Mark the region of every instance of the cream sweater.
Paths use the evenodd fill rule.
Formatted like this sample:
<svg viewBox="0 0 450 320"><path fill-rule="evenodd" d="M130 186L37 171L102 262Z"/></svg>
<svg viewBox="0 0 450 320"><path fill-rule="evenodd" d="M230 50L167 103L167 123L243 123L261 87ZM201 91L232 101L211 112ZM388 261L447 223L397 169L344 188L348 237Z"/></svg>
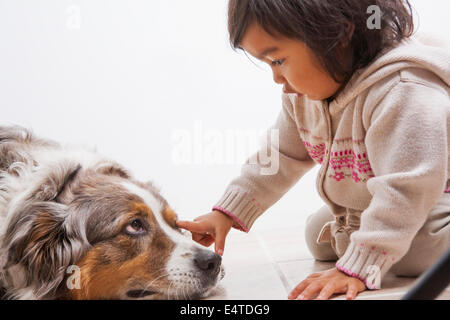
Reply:
<svg viewBox="0 0 450 320"><path fill-rule="evenodd" d="M349 211L361 212L359 229L350 234L350 243L336 264L338 269L363 280L369 288L374 289L375 285L366 281L376 266L381 279L392 265L406 254L415 235L424 223L429 212L444 192L448 191L450 137L449 133L450 115L450 47L423 35L416 35L381 53L371 65L357 72L336 99L331 102L309 100L306 95L300 98L292 94L282 94L282 108L275 123L268 131L268 138L273 131L278 133L279 141L268 139L262 145L260 150L250 157L242 167L241 174L230 182L223 195L213 207L231 216L235 221L235 227L247 233L257 218L276 202L309 170L317 164L321 166L317 179L316 187L321 197L328 205L337 219ZM272 174L263 173L265 166L259 160L261 155L266 154L266 144L277 154L278 170ZM301 207L302 195L298 195Z"/></svg>

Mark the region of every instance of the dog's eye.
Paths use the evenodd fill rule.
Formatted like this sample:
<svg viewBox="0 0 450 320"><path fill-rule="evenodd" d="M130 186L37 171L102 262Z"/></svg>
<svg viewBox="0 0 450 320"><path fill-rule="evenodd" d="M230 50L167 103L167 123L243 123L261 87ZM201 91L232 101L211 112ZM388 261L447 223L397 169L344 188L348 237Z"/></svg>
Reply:
<svg viewBox="0 0 450 320"><path fill-rule="evenodd" d="M126 230L127 233L133 235L138 235L146 233L146 229L145 229L144 225L140 219L136 219L131 222L131 223L127 225Z"/></svg>

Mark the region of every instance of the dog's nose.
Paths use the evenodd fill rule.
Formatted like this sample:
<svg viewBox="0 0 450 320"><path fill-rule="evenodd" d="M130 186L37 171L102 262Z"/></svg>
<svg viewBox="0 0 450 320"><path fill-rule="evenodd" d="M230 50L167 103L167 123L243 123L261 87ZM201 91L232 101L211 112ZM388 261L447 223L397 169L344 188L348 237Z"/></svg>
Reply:
<svg viewBox="0 0 450 320"><path fill-rule="evenodd" d="M221 256L209 250L200 250L198 251L197 251L194 257L194 264L201 270L211 274L214 274L219 272L221 263Z"/></svg>

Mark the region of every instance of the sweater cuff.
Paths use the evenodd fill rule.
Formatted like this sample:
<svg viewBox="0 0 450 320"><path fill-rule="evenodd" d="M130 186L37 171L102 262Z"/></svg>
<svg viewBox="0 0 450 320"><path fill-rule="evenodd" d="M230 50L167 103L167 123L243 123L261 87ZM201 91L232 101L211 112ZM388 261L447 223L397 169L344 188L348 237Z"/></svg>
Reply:
<svg viewBox="0 0 450 320"><path fill-rule="evenodd" d="M344 254L336 263L336 268L342 272L352 277L358 278L360 280L365 284L367 288L373 290L381 288L381 281L385 274L396 261L395 257L389 254L384 250L375 246L367 246L362 243L358 245L352 242L351 242Z"/></svg>
<svg viewBox="0 0 450 320"><path fill-rule="evenodd" d="M249 232L254 222L264 211L260 205L256 202L255 198L251 197L248 192L245 191L240 188L229 188L224 194L220 200L211 209L219 211L231 217L235 221L233 227L244 232Z"/></svg>

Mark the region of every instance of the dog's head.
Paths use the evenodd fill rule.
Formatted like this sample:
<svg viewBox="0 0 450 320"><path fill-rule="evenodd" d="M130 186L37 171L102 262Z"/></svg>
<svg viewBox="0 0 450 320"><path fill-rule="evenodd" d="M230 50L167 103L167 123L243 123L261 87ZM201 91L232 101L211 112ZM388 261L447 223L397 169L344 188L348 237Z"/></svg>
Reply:
<svg viewBox="0 0 450 320"><path fill-rule="evenodd" d="M91 168L84 168L76 164L67 163L48 169L51 171L44 181L10 206L13 211L7 225L0 251L0 272L11 298L129 299L183 299L200 297L217 284L222 274L221 257L195 243L175 226L177 216L153 184L136 182L125 170L115 164L97 165Z"/></svg>

